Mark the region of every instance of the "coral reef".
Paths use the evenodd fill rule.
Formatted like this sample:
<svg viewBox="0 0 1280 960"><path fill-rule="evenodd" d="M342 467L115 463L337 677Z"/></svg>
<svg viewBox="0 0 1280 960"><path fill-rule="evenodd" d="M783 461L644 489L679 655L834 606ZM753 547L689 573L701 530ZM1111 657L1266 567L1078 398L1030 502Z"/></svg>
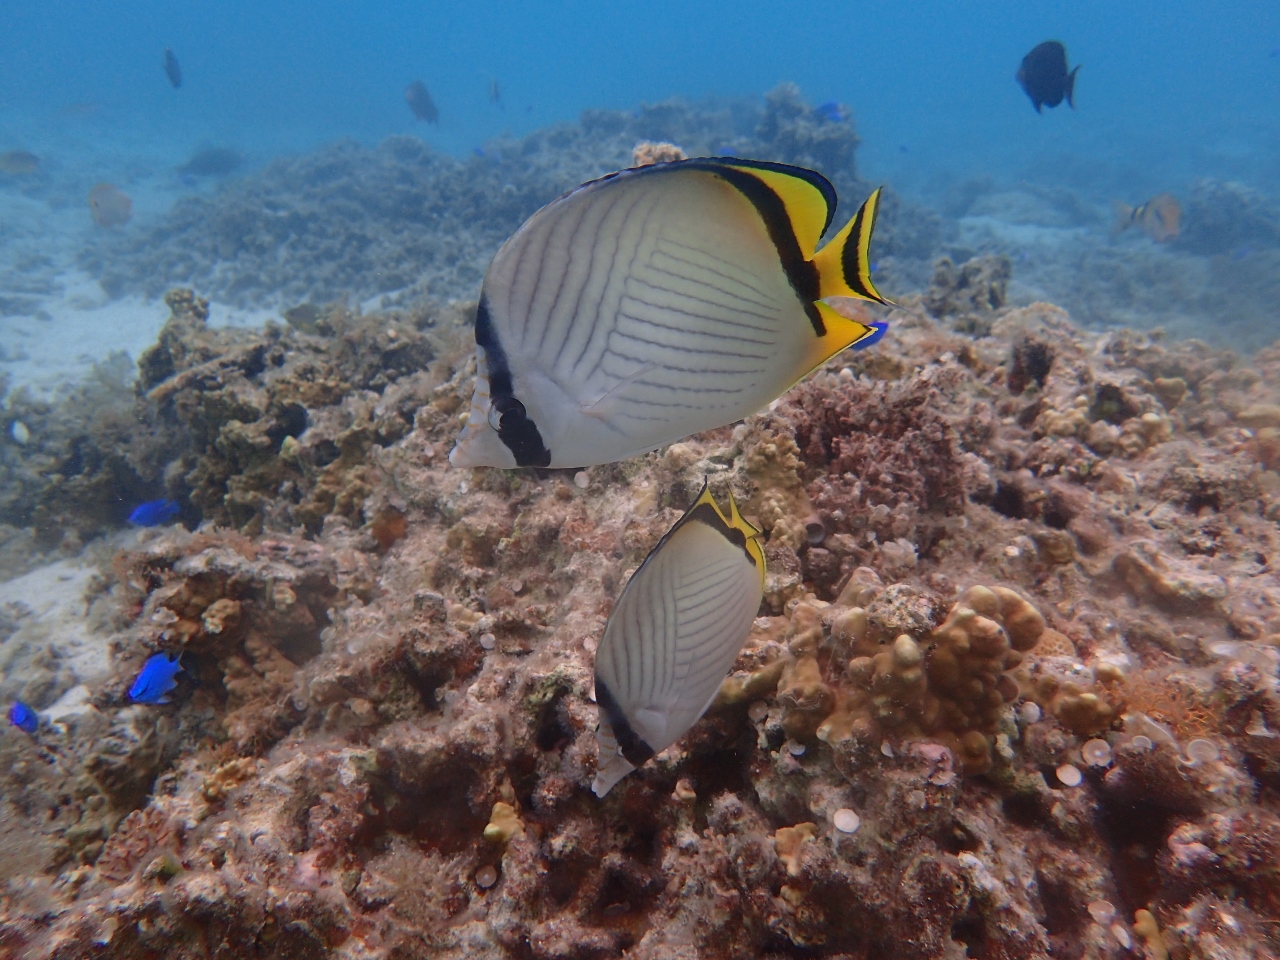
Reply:
<svg viewBox="0 0 1280 960"><path fill-rule="evenodd" d="M196 295L171 295L172 319L141 363L136 407L173 438L155 474L200 517L143 532L102 563L94 601L112 652L107 675L70 689L50 660L38 733L0 730L0 835L8 867L0 881L0 951L26 957L528 957L981 957L1274 956L1280 947L1280 680L1280 588L1270 562L1280 549L1280 347L1250 358L1128 330L1082 333L1053 305L965 307L954 310L905 296L878 348L837 357L757 416L629 461L580 471L455 471L443 461L473 386L463 306L359 314L337 303L264 331L211 330ZM589 792L596 761L592 655L618 590L706 481L717 498L731 492L766 538L766 597L737 663L705 719L599 802ZM146 656L181 652L184 669L170 704L130 705L125 693ZM16 606L0 619L0 636L34 637Z"/></svg>
<svg viewBox="0 0 1280 960"><path fill-rule="evenodd" d="M358 302L389 294L388 303L413 303L426 294L439 300L475 297L487 263L502 241L539 207L582 182L631 165L638 142L679 144L687 156L731 155L801 164L827 174L852 212L873 187L859 181L854 158L858 141L851 116L828 117L807 104L794 84L783 84L760 100L692 103L677 99L625 111L586 110L577 124L559 124L519 139L501 138L485 144L479 154L461 162L409 136L396 136L371 149L348 140L301 157L276 160L264 170L225 184L213 197L193 196L180 200L164 220L134 234L96 238L80 253L80 264L113 295L137 291L154 298L176 284L193 285L222 303L283 309L350 297ZM937 217L894 196L882 205L877 251L931 257L940 227Z"/></svg>

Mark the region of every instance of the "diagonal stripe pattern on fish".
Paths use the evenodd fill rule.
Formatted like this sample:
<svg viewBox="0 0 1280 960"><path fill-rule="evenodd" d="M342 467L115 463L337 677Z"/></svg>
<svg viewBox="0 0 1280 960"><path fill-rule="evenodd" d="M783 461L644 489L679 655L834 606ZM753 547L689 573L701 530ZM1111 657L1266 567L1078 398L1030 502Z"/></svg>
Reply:
<svg viewBox="0 0 1280 960"><path fill-rule="evenodd" d="M765 560L757 529L743 519L731 495L726 517L705 485L695 503L661 540L630 579L609 618L595 658L595 692L600 714L597 736L599 756L592 789L597 796L604 797L620 779L684 735L710 706L748 635L764 594Z"/></svg>
<svg viewBox="0 0 1280 960"><path fill-rule="evenodd" d="M877 189L833 240L816 249L835 211L835 191L820 173L782 164L724 158L686 160L627 170L583 185L536 212L499 250L485 277L475 323L478 374L468 422L449 457L454 466L582 467L617 461L743 418L763 408L829 356L877 336L877 328L841 316L823 300L837 295L887 303L871 281L869 249L881 193Z"/></svg>

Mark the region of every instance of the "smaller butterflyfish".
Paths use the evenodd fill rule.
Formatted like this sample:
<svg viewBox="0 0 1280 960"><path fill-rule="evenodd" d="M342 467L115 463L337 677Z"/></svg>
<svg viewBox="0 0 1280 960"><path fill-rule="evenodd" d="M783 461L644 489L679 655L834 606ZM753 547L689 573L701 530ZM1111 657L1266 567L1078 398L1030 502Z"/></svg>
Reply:
<svg viewBox="0 0 1280 960"><path fill-rule="evenodd" d="M598 797L604 797L619 780L683 736L710 706L747 638L763 597L765 561L758 530L742 517L731 494L727 517L705 485L696 501L651 552L626 585L607 622L595 658L595 693L599 711L597 772L591 788Z"/></svg>
<svg viewBox="0 0 1280 960"><path fill-rule="evenodd" d="M1160 193L1136 208L1120 202L1114 202L1116 220L1113 229L1113 236L1133 226L1137 226L1153 241L1159 243L1171 242L1179 236L1180 228L1181 208L1176 198L1167 193Z"/></svg>
<svg viewBox="0 0 1280 960"><path fill-rule="evenodd" d="M872 282L869 251L880 198L878 189L822 249L817 248L832 221L837 198L831 184L817 172L783 164L728 158L694 159L636 167L587 183L535 212L499 250L484 277L475 323L477 378L467 423L449 459L457 467L583 467L621 460L749 416L766 406L830 356L875 336L874 326L839 315L826 300L845 296L887 304Z"/></svg>
<svg viewBox="0 0 1280 960"><path fill-rule="evenodd" d="M134 703L155 704L169 703L167 694L177 686L175 675L183 669L180 664L180 655L175 655L171 660L165 653L157 653L148 658L128 692L130 698Z"/></svg>
<svg viewBox="0 0 1280 960"><path fill-rule="evenodd" d="M39 726L39 718L37 712L24 703L17 701L12 704L8 714L10 724L33 736L37 731Z"/></svg>

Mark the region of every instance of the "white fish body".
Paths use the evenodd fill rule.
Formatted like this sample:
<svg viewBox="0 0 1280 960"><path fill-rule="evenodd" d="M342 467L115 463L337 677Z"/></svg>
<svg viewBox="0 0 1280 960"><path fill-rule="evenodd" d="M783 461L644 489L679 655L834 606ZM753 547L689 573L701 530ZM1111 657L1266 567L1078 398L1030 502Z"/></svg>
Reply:
<svg viewBox="0 0 1280 960"><path fill-rule="evenodd" d="M649 758L677 741L706 712L731 668L756 617L763 594L765 562L756 529L742 518L731 496L729 517L725 517L705 486L698 499L652 551L628 583L609 618L596 654L595 685L600 718L597 734L599 753L593 792L602 798L619 780Z"/></svg>
<svg viewBox="0 0 1280 960"><path fill-rule="evenodd" d="M468 422L449 458L455 466L587 466L621 460L744 417L764 407L829 356L877 333L874 328L835 313L821 298L847 295L882 301L870 280L867 255L878 202L878 190L835 239L814 253L835 204L834 192L820 175L795 167L728 159L679 161L626 171L586 184L537 211L500 249L485 277L476 319L477 381Z"/></svg>

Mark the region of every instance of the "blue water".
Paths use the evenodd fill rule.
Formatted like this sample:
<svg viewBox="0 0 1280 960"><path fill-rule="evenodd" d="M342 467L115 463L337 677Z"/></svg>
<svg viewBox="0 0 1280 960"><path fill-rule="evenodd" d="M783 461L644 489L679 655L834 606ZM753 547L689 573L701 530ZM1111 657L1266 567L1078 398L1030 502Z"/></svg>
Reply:
<svg viewBox="0 0 1280 960"><path fill-rule="evenodd" d="M503 131L519 134L592 107L624 108L673 96L757 94L786 79L797 82L814 103L834 99L851 105L863 141L862 164L872 175L909 182L937 174L980 172L1001 176L1051 179L1064 156L1076 179L1141 174L1156 188L1206 174L1275 181L1280 173L1280 57L1267 56L1280 45L1280 6L1272 2L1090 2L706 3L659 0L643 4L557 3L160 2L9 2L0 35L0 145L9 146L60 125L89 122L95 137L155 138L158 149L181 153L203 142L233 143L259 155L304 150L342 135L373 142L393 132L414 132L456 155ZM1064 41L1072 64L1081 63L1076 112L1063 107L1038 117L1012 79L1023 54L1046 37ZM442 111L438 129L414 121L402 100L403 87L416 76L426 81ZM171 90L159 67L163 47L175 49L186 75L182 90ZM490 77L502 85L503 109L488 102ZM62 113L74 105L95 105L88 118Z"/></svg>

